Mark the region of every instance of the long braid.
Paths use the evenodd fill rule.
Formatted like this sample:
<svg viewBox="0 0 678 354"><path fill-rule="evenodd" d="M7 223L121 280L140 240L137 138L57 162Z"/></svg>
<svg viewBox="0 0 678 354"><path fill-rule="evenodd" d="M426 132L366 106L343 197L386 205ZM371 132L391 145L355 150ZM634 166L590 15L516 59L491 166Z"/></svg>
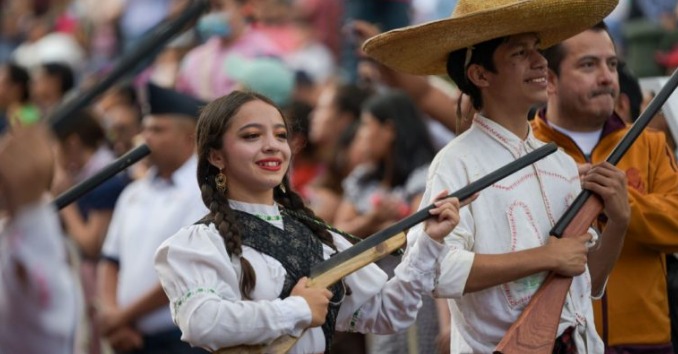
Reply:
<svg viewBox="0 0 678 354"><path fill-rule="evenodd" d="M290 188L288 177L284 177L282 183L281 183L285 191L279 187L274 188L274 199L283 206L293 211L298 212L307 216L311 219L315 219L316 217L313 211L305 205L301 197ZM321 241L323 243L329 246L334 250L337 251L332 236L326 228L319 224L305 218L301 218L298 220L308 227Z"/></svg>
<svg viewBox="0 0 678 354"><path fill-rule="evenodd" d="M242 242L238 224L227 200L221 193L215 193L215 188L208 183L204 183L201 187L202 197L204 201L208 206L213 221L223 241L229 255L239 257L242 273L240 281L240 287L241 295L246 299L251 299L251 295L256 283L256 275L252 266L246 258L242 256Z"/></svg>

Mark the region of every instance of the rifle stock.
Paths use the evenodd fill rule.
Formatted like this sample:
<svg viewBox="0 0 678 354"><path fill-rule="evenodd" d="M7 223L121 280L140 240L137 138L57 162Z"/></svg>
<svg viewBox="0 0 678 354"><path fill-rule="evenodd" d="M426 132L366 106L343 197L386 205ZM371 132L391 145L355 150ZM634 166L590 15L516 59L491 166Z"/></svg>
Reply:
<svg viewBox="0 0 678 354"><path fill-rule="evenodd" d="M367 265L384 257L403 246L406 241L406 236L404 232L400 233L365 251L356 256L349 261L343 262L337 266L309 279L307 286L311 287L326 288L339 281L347 275L352 273ZM305 329L300 337L284 336L278 338L269 345L241 346L225 348L215 351L216 354L283 354L288 352L305 332Z"/></svg>
<svg viewBox="0 0 678 354"><path fill-rule="evenodd" d="M554 311L554 309L562 309L572 281L571 277L562 276L551 272L546 278L539 289L533 296L530 302L518 319L510 328L495 349L494 353L516 354L529 353L552 353L553 348L562 311ZM562 237L569 237L585 234L588 229L603 208L602 204L597 197L589 193L588 197L573 220L564 231Z"/></svg>
<svg viewBox="0 0 678 354"><path fill-rule="evenodd" d="M569 289L572 278L549 275L541 286L516 322L512 325L495 349L494 353L551 353L555 339L565 297ZM550 232L557 237L570 235L581 234L585 231L584 226L589 227L603 207L598 197L594 198L589 190L583 190ZM678 86L678 70L675 70L667 82L651 101L642 113L606 159L611 164L616 165ZM541 338L531 332L544 334ZM539 326L544 326L543 331ZM584 223L589 220L588 224Z"/></svg>

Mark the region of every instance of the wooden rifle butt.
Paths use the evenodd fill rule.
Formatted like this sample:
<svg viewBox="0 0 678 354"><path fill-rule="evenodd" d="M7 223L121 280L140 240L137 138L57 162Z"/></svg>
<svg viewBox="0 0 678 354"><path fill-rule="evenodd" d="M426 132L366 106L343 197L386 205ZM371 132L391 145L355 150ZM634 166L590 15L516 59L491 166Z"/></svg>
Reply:
<svg viewBox="0 0 678 354"><path fill-rule="evenodd" d="M561 276L551 272L531 299L529 303L518 318L509 329L495 349L494 353L500 353L511 354L516 353L551 354L555 341L564 303L572 281L571 277ZM591 194L582 206L574 218L565 229L562 237L572 237L586 233L603 208L603 204L597 196Z"/></svg>

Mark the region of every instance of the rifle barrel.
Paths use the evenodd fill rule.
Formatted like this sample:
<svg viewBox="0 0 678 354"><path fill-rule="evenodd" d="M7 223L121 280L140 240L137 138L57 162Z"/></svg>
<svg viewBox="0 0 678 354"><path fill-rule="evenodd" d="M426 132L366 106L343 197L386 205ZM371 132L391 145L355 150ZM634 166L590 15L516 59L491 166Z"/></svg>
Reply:
<svg viewBox="0 0 678 354"><path fill-rule="evenodd" d="M68 205L107 180L143 158L151 153L147 145L143 144L120 157L96 174L71 188L57 197L53 202L57 209L61 209Z"/></svg>

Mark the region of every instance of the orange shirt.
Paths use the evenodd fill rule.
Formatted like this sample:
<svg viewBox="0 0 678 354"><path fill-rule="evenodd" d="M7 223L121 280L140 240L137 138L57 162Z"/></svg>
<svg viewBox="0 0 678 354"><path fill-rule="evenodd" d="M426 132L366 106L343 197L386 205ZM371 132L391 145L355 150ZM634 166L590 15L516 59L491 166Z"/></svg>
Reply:
<svg viewBox="0 0 678 354"><path fill-rule="evenodd" d="M594 312L597 330L608 346L624 344L665 344L671 341L666 280L665 253L678 252L678 170L674 156L667 146L663 133L645 129L616 166L626 172L631 210L631 220L620 257L608 279L605 300L594 302ZM606 123L600 140L593 150L589 162L596 163L605 161L612 150L629 129L617 116L613 115ZM584 155L572 139L550 127L541 113L532 122L533 134L542 141L554 141L579 163L587 162Z"/></svg>

